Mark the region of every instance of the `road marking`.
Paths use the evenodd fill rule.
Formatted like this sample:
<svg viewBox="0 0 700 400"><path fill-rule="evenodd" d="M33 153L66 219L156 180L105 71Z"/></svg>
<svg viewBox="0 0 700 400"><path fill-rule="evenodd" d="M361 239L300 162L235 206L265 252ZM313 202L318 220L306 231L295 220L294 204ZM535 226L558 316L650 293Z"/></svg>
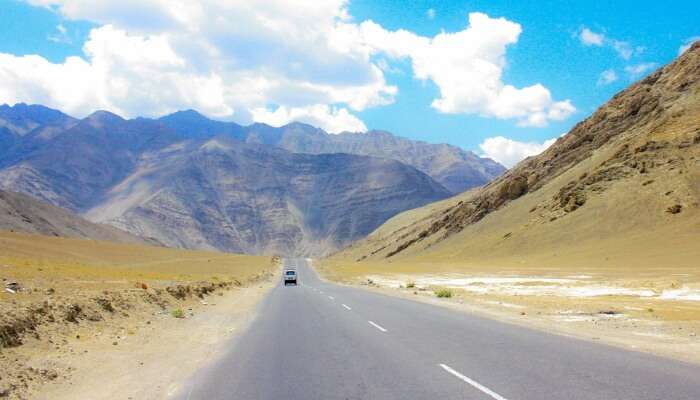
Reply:
<svg viewBox="0 0 700 400"><path fill-rule="evenodd" d="M499 400L507 400L507 399L498 394L494 392L488 388L469 378L461 374L450 367L444 364L439 364L439 366L449 373L488 395L494 399Z"/></svg>
<svg viewBox="0 0 700 400"><path fill-rule="evenodd" d="M331 300L334 300L334 297L333 296L329 296L327 297Z"/></svg>
<svg viewBox="0 0 700 400"><path fill-rule="evenodd" d="M343 307L348 310L352 310L352 308L344 304L342 304Z"/></svg>
<svg viewBox="0 0 700 400"><path fill-rule="evenodd" d="M369 323L370 324L379 330L383 332L387 332L387 329L384 328L377 324L372 321L368 321Z"/></svg>

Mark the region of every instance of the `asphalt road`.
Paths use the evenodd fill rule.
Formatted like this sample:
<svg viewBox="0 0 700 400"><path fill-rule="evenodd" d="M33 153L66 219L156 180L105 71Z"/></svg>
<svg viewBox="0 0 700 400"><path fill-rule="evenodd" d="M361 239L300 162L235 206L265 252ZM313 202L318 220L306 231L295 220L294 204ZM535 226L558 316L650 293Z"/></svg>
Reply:
<svg viewBox="0 0 700 400"><path fill-rule="evenodd" d="M260 305L259 315L246 333L232 344L230 350L218 361L200 371L186 384L182 393L182 399L287 399L300 400L323 399L495 399L499 400L592 399L681 399L700 400L700 367L644 354L546 333L457 312L445 308L322 282L302 258L284 261L297 267L301 284L297 287L278 284Z"/></svg>

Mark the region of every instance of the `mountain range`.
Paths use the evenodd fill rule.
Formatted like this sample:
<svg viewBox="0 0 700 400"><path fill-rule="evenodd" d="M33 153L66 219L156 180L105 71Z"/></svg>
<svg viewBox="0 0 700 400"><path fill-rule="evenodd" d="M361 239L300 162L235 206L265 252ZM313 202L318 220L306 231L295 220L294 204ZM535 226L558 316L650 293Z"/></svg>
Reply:
<svg viewBox="0 0 700 400"><path fill-rule="evenodd" d="M24 193L79 214L94 222L105 222L137 235L151 238L169 246L253 253L323 254L363 237L396 213L448 197L457 191L483 184L505 170L498 164L450 145L436 145L400 138L386 132L330 134L306 124L294 123L278 128L258 123L245 127L229 122L213 121L194 111L178 112L158 119L138 118L128 120L107 111L98 111L80 120L39 105L18 105L0 107L0 188Z"/></svg>
<svg viewBox="0 0 700 400"><path fill-rule="evenodd" d="M677 59L619 93L539 155L526 159L485 186L393 217L365 239L334 255L337 260L414 262L432 266L439 264L518 266L527 261L542 267L572 263L583 267L616 265L620 268L646 266L658 268L668 265L696 267L700 231L700 41Z"/></svg>

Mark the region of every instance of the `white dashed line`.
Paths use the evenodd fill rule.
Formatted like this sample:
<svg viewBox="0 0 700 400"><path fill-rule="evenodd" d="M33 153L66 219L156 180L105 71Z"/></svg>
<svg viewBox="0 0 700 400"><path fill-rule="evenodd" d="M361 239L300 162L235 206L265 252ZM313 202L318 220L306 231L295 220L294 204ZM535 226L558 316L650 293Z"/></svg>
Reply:
<svg viewBox="0 0 700 400"><path fill-rule="evenodd" d="M331 300L334 300L334 297L333 296L329 296L327 297Z"/></svg>
<svg viewBox="0 0 700 400"><path fill-rule="evenodd" d="M449 373L460 379L465 382L477 389L488 395L494 399L499 400L507 400L507 399L494 392L488 388L469 378L461 374L450 367L444 364L439 364L439 366Z"/></svg>
<svg viewBox="0 0 700 400"><path fill-rule="evenodd" d="M343 307L348 310L352 310L352 308L344 304L342 304Z"/></svg>
<svg viewBox="0 0 700 400"><path fill-rule="evenodd" d="M368 321L369 325L370 324L382 332L387 332L387 329L384 328L377 324L372 321Z"/></svg>

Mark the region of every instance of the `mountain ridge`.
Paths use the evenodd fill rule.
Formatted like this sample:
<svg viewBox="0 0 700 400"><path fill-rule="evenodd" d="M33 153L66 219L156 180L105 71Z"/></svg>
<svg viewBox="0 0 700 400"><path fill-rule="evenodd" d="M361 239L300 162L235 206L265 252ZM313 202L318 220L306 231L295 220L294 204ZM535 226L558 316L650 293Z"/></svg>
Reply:
<svg viewBox="0 0 700 400"><path fill-rule="evenodd" d="M700 195L700 43L696 43L679 58L619 93L541 154L524 160L500 177L483 187L443 201L397 215L365 239L336 254L337 259L370 260L397 259L446 260L486 259L499 255L512 258L566 244L579 253L584 242L599 243L586 250L591 257L599 257L607 243L618 242L631 235L638 241L626 245L643 255L660 248L653 245L638 247L640 243L653 243L650 233L672 231L680 238L676 243L668 242L667 249L677 249L678 254L688 254L688 238L699 231L698 208Z"/></svg>
<svg viewBox="0 0 700 400"><path fill-rule="evenodd" d="M261 124L252 126L257 130L244 141L235 138L235 125L220 123L228 131L212 136L215 129L198 136L186 134L191 128L210 123L195 112L185 112L169 117L184 122L178 130L161 121L145 118L125 119L106 111L97 111L84 119L73 121L65 130L46 137L25 136L0 158L0 187L21 192L87 217L94 222L106 222L141 236L153 237L168 246L253 253L324 254L361 237L398 212L447 197L452 193L427 175L411 166L395 160L341 153L331 154L293 153L265 142L276 135L275 129Z"/></svg>

